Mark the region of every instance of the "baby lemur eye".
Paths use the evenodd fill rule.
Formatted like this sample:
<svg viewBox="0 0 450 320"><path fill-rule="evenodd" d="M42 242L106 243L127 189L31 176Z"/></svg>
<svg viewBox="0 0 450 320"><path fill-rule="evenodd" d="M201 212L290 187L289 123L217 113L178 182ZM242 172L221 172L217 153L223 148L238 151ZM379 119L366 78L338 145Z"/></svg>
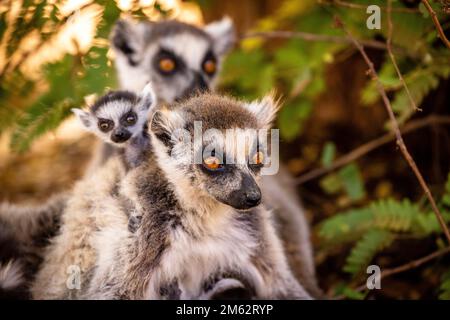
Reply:
<svg viewBox="0 0 450 320"><path fill-rule="evenodd" d="M98 121L98 125L99 129L103 132L107 132L111 130L113 127L113 122L111 120L103 119Z"/></svg>
<svg viewBox="0 0 450 320"><path fill-rule="evenodd" d="M166 57L161 59L160 58L158 65L159 69L164 73L170 73L174 71L176 67L176 61L170 58Z"/></svg>
<svg viewBox="0 0 450 320"><path fill-rule="evenodd" d="M209 75L211 75L215 73L216 71L216 62L212 59L207 59L203 64L203 70Z"/></svg>
<svg viewBox="0 0 450 320"><path fill-rule="evenodd" d="M210 157L205 158L203 162L204 167L208 169L209 170L214 171L218 170L223 169L224 165L221 162L219 158L214 156L210 156Z"/></svg>

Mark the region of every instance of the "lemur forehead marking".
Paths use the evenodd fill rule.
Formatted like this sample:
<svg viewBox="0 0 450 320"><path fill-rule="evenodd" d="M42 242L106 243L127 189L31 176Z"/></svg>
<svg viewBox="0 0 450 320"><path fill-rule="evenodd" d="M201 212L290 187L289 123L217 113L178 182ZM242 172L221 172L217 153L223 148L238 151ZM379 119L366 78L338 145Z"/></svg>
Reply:
<svg viewBox="0 0 450 320"><path fill-rule="evenodd" d="M168 36L172 36L183 33L188 33L194 36L198 39L202 38L211 41L210 36L203 30L195 26L178 21L174 20L167 20L169 21L153 22L155 23L148 22L146 28L150 31L145 34L147 43L151 43L159 38L163 38Z"/></svg>
<svg viewBox="0 0 450 320"><path fill-rule="evenodd" d="M243 107L243 102L241 102L232 98L211 94L203 94L187 100L180 106L189 118L189 123L193 125L193 121L202 121L202 129L206 130L210 128L214 128L220 130L236 128L249 129L258 129L258 122L255 116Z"/></svg>
<svg viewBox="0 0 450 320"><path fill-rule="evenodd" d="M109 102L98 108L95 114L98 118L111 119L117 124L122 117L122 116L132 110L135 104L126 100L115 100Z"/></svg>
<svg viewBox="0 0 450 320"><path fill-rule="evenodd" d="M95 113L106 105L111 102L118 101L122 101L127 102L131 104L133 104L137 103L139 99L138 99L137 95L131 92L127 91L111 91L101 97L90 107L90 112Z"/></svg>
<svg viewBox="0 0 450 320"><path fill-rule="evenodd" d="M191 33L183 32L184 33L176 34L169 38L162 38L159 43L162 48L167 49L171 51L179 57L183 59L188 68L198 71L201 69L201 65L204 59L206 54L211 50L211 42L208 38L200 37Z"/></svg>

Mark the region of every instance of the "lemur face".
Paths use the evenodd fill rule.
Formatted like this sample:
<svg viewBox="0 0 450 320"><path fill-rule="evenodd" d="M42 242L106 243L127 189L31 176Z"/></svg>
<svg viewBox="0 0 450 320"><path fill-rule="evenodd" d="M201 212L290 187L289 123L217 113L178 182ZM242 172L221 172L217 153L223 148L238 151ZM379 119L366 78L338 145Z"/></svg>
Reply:
<svg viewBox="0 0 450 320"><path fill-rule="evenodd" d="M89 111L84 111L80 109L71 109L77 116L84 127L89 131L95 134L106 142L111 143L117 146L123 146L131 138L142 132L150 111L156 103L156 100L152 88L148 84L140 95L125 91L113 91L108 93L97 100L89 109Z"/></svg>
<svg viewBox="0 0 450 320"><path fill-rule="evenodd" d="M181 186L183 180L200 195L204 195L239 210L246 210L259 205L261 198L261 192L257 182L266 154L266 147L261 138L259 129L268 129L277 109L277 105L271 97L251 103L245 103L228 98L210 94L204 94L189 99L168 109L162 109L156 113L151 123L150 133L154 136L155 151L162 167ZM264 135L268 132L263 130Z"/></svg>
<svg viewBox="0 0 450 320"><path fill-rule="evenodd" d="M230 49L234 42L234 28L230 19L226 18L221 21L209 24L202 29L176 21L166 21L154 23L146 22L136 23L132 21L118 20L111 37L111 41L116 57L116 66L121 87L129 91L139 92L147 82L151 81L160 101L171 103L186 97L198 91L203 91L213 87L219 70L223 55Z"/></svg>

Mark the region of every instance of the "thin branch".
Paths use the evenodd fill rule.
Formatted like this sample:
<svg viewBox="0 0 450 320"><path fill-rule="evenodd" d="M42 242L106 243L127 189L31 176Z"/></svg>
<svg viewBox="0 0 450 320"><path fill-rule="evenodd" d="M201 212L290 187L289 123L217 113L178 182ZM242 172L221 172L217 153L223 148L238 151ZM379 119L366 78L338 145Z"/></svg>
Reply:
<svg viewBox="0 0 450 320"><path fill-rule="evenodd" d="M327 42L347 44L352 44L351 40L346 37L329 35L317 34L305 32L287 31L267 31L265 32L250 32L245 34L241 36L241 39L254 38L258 37L267 38L294 38L303 40L308 41L323 42ZM364 47L367 47L382 50L387 50L387 46L384 42L375 40L358 40ZM393 50L405 54L411 54L402 48L398 47L394 47Z"/></svg>
<svg viewBox="0 0 450 320"><path fill-rule="evenodd" d="M353 9L360 9L365 10L367 9L367 5L357 4L339 0L335 0L331 2L333 3L332 4L336 5ZM414 8L393 8L392 10L393 12L412 13L417 13L421 12L418 9ZM381 11L382 10L387 11L387 7L380 6Z"/></svg>
<svg viewBox="0 0 450 320"><path fill-rule="evenodd" d="M372 151L394 140L396 136L394 132L389 132L378 138L372 140L360 146L334 161L330 166L314 169L296 178L296 184L302 184L329 173L358 159ZM432 115L425 118L411 121L401 128L401 133L406 134L430 125L450 124L450 116L440 116Z"/></svg>
<svg viewBox="0 0 450 320"><path fill-rule="evenodd" d="M439 36L446 46L450 49L450 42L445 35L445 34L441 25L437 17L437 15L429 3L428 0L422 0L422 2L430 14L434 24L437 30Z"/></svg>
<svg viewBox="0 0 450 320"><path fill-rule="evenodd" d="M435 200L432 195L429 188L424 179L414 160L410 154L405 144L389 99L383 85L380 80L373 64L369 57L367 55L363 47L359 42L345 27L340 19L336 18L337 23L346 33L360 53L368 66L371 74L377 85L377 89L381 96L390 119L391 125L395 134L398 147L399 146L400 150L416 177L429 201L439 223L449 243L450 243L450 233L448 228L437 205Z"/></svg>
<svg viewBox="0 0 450 320"><path fill-rule="evenodd" d="M439 250L423 257L393 268L383 270L380 275L380 280L393 275L417 268L437 258L445 255L450 253L450 249L448 246L447 248ZM364 283L352 290L359 292L363 291L367 289L367 285L368 284ZM333 299L339 300L345 298L345 296L338 296Z"/></svg>
<svg viewBox="0 0 450 320"><path fill-rule="evenodd" d="M411 106L411 108L415 111L421 111L417 106L402 75L399 68L394 55L392 51L392 35L393 31L392 14L392 1L388 0L387 12L388 20L388 27L387 48L388 54L396 71L397 75L405 90L409 99Z"/></svg>

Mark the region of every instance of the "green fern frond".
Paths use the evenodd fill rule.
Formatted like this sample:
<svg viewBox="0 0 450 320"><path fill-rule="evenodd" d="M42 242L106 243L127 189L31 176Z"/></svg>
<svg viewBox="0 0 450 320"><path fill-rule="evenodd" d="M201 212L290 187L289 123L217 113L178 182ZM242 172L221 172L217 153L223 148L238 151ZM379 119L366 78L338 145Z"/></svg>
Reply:
<svg viewBox="0 0 450 320"><path fill-rule="evenodd" d="M327 243L337 244L356 240L360 238L364 233L373 228L381 229L396 232L417 232L419 234L428 234L436 229L432 217L422 213L417 205L413 204L408 200L399 201L389 198L376 201L366 207L351 210L346 212L340 213L324 221L319 229L319 236Z"/></svg>
<svg viewBox="0 0 450 320"><path fill-rule="evenodd" d="M418 207L410 202L409 200L405 199L401 202L391 199L387 199L378 201L370 205L370 207L375 217L374 226L383 229L399 232L405 232L410 230L415 217L420 215L421 213Z"/></svg>
<svg viewBox="0 0 450 320"><path fill-rule="evenodd" d="M373 215L373 211L369 208L363 208L359 209L355 209L342 213L336 215L324 221L319 229L319 236L325 241L329 241L335 244L355 240L359 238L363 233L373 225L374 216Z"/></svg>
<svg viewBox="0 0 450 320"><path fill-rule="evenodd" d="M359 273L363 271L369 264L373 259L376 254L382 250L387 247L394 241L395 237L391 232L384 230L377 229L373 229L368 232L356 243L347 259L343 270L354 275Z"/></svg>
<svg viewBox="0 0 450 320"><path fill-rule="evenodd" d="M14 132L11 138L11 146L14 151L22 152L28 149L34 140L45 133L58 127L61 122L71 114L70 109L76 106L71 99L66 99L53 106L49 107L45 105L41 106L44 110L36 117L31 117L28 112Z"/></svg>
<svg viewBox="0 0 450 320"><path fill-rule="evenodd" d="M438 86L441 78L448 78L450 71L449 63L438 66L433 65L432 67L420 69L416 69L409 73L404 78L413 99L418 107L420 107L420 105L427 94ZM409 98L405 90L401 90L396 95L392 105L393 110L399 115L398 122L403 122L409 118L414 112L409 101Z"/></svg>

